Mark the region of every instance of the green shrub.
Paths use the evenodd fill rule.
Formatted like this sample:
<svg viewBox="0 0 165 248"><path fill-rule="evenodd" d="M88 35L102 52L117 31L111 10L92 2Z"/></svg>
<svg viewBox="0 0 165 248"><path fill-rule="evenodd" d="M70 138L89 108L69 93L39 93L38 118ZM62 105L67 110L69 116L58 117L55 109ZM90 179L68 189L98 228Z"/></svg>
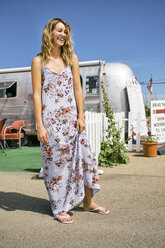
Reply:
<svg viewBox="0 0 165 248"><path fill-rule="evenodd" d="M106 131L106 138L107 140L101 143L101 150L98 158L99 164L100 166L104 167L115 166L119 164L124 163L125 164L129 162L129 159L126 153L127 150L124 144L125 143L120 142L121 132L123 130L117 130L114 115L114 113L109 104L109 102L104 86L103 79L101 82L101 86L103 94L103 105L106 115L108 119L108 127Z"/></svg>

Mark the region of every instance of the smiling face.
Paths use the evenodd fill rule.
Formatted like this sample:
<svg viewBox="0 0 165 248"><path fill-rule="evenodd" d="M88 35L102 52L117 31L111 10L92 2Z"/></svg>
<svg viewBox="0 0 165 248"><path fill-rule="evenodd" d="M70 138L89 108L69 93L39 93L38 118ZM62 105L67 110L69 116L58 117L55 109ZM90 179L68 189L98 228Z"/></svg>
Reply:
<svg viewBox="0 0 165 248"><path fill-rule="evenodd" d="M55 27L52 33L53 37L54 45L59 47L63 46L67 38L67 35L68 33L65 26L62 22L58 22Z"/></svg>
<svg viewBox="0 0 165 248"><path fill-rule="evenodd" d="M42 62L46 64L49 63L50 59L54 52L57 52L53 49L60 49L61 53L61 55L66 65L72 65L73 63L72 59L73 53L72 41L71 36L71 28L69 24L64 20L60 18L52 18L47 22L45 26L42 34L41 57Z"/></svg>

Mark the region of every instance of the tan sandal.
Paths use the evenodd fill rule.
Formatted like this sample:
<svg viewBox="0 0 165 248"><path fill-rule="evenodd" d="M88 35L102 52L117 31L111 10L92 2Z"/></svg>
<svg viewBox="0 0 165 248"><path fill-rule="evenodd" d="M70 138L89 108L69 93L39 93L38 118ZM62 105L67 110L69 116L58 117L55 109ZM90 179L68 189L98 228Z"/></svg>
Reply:
<svg viewBox="0 0 165 248"><path fill-rule="evenodd" d="M62 214L64 213L60 213L60 216L55 218L57 220L61 223L66 224L71 224L73 221L69 214L66 213Z"/></svg>
<svg viewBox="0 0 165 248"><path fill-rule="evenodd" d="M84 210L90 212L94 212L99 214L103 214L104 215L109 214L109 210L106 209L102 207L96 207L98 208L90 209L86 209L88 210L84 209ZM105 211L104 212L104 210L105 210Z"/></svg>

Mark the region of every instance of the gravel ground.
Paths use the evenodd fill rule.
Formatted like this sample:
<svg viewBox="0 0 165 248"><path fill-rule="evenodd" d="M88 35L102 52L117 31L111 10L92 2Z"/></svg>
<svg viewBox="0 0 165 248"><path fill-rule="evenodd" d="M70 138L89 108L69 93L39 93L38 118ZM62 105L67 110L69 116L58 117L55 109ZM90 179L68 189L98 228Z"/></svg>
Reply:
<svg viewBox="0 0 165 248"><path fill-rule="evenodd" d="M165 155L158 156L154 158L144 158L141 153L135 153L133 152L129 154L131 161L128 165L121 165L117 167L109 168L104 168L104 174L100 176L101 184L101 190L95 197L95 201L110 210L110 214L105 216L94 213L84 212L81 206L71 212L74 222L69 225L62 224L52 219L47 193L42 179L36 179L36 174L6 173L0 173L0 248L71 248L98 248L102 247L109 248L165 248Z"/></svg>

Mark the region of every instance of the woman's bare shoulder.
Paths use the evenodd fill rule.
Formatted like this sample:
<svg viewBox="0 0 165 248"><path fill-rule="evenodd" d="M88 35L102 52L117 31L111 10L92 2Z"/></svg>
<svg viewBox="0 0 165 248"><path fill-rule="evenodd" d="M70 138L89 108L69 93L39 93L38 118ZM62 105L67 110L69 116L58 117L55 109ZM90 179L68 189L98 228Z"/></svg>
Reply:
<svg viewBox="0 0 165 248"><path fill-rule="evenodd" d="M72 66L73 68L76 67L74 68L79 67L79 63L78 58L75 52L74 51L72 58L73 65Z"/></svg>
<svg viewBox="0 0 165 248"><path fill-rule="evenodd" d="M41 57L42 56L38 55L34 57L32 61L32 68L34 66L40 68L42 67L41 58Z"/></svg>
<svg viewBox="0 0 165 248"><path fill-rule="evenodd" d="M32 61L32 63L41 64L41 57L42 56L38 55L34 57Z"/></svg>

